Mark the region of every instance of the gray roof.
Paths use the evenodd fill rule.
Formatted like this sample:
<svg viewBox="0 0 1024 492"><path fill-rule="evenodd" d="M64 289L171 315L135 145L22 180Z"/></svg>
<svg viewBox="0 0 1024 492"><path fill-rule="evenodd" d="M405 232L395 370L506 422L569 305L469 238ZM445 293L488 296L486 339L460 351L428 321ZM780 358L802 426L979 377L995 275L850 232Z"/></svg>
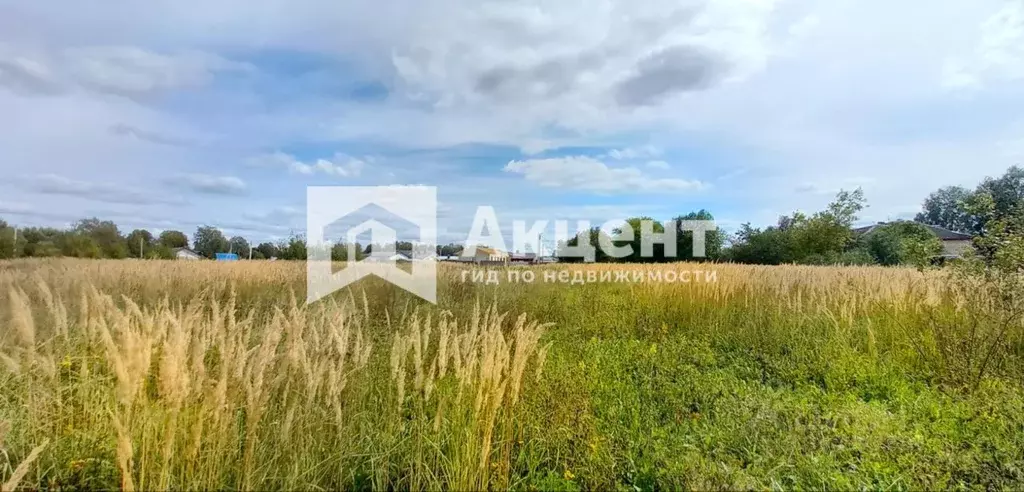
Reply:
<svg viewBox="0 0 1024 492"><path fill-rule="evenodd" d="M392 251L374 251L369 254L368 257L375 258L390 258L394 256L399 256L407 258L411 256L405 252L399 251L398 252Z"/></svg>
<svg viewBox="0 0 1024 492"><path fill-rule="evenodd" d="M940 239L944 241L955 240L968 240L972 239L972 235L954 231L938 226L926 224L921 224L929 229ZM881 222L873 225L851 229L856 235L863 235L872 233L877 227L888 224L885 222Z"/></svg>

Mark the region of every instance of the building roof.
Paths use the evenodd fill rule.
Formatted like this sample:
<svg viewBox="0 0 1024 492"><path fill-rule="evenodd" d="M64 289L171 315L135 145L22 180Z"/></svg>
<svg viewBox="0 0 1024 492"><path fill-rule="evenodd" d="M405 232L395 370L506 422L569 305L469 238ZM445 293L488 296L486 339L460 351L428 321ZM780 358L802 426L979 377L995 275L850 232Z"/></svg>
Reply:
<svg viewBox="0 0 1024 492"><path fill-rule="evenodd" d="M489 256L508 256L508 254L493 248L486 247L482 246L476 246L476 253L478 254L483 253ZM469 249L463 252L462 256L468 256L464 253Z"/></svg>
<svg viewBox="0 0 1024 492"><path fill-rule="evenodd" d="M173 248L171 249L172 253L176 254L183 251L189 253L194 254L198 256L199 254L193 250L183 247L179 247L177 248Z"/></svg>
<svg viewBox="0 0 1024 492"><path fill-rule="evenodd" d="M972 239L972 235L954 231L938 226L926 224L922 224L930 230L940 239L944 241L955 240L968 240ZM880 222L872 225L851 229L855 234L860 235L870 234L878 227L890 223Z"/></svg>
<svg viewBox="0 0 1024 492"><path fill-rule="evenodd" d="M377 251L375 252L371 252L368 256L368 258L379 259L410 259L409 255L403 252L385 251Z"/></svg>

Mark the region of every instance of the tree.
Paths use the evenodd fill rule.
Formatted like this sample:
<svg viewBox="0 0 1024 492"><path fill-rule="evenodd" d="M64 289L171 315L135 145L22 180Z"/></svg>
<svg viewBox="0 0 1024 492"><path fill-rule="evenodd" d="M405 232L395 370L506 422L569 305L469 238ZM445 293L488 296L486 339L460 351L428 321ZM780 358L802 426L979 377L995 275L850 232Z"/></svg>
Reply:
<svg viewBox="0 0 1024 492"><path fill-rule="evenodd" d="M779 264L796 262L822 264L832 263L859 262L865 258L863 254L843 256L853 242L851 226L857 219L857 215L865 206L863 191L859 188L851 192L841 190L827 208L810 216L797 212L780 218L777 225L762 230L753 228L747 223L742 226L729 252L730 260L746 263Z"/></svg>
<svg viewBox="0 0 1024 492"><path fill-rule="evenodd" d="M81 232L72 232L63 235L61 239L61 252L64 256L68 256L82 258L98 258L102 256L102 252L98 243L91 235Z"/></svg>
<svg viewBox="0 0 1024 492"><path fill-rule="evenodd" d="M933 192L924 202L922 212L915 217L916 221L939 226L956 231L971 233L977 235L982 234L987 226L999 224L1001 220L1015 216L1024 206L1024 168L1012 166L999 178L986 177L972 192L962 187L955 186L945 187ZM979 207L970 205L981 195L988 195L992 201L991 207Z"/></svg>
<svg viewBox="0 0 1024 492"><path fill-rule="evenodd" d="M700 261L709 259L713 260L719 258L726 239L726 234L721 230L708 231L704 233L705 241L705 256L702 258L695 258L693 254L693 231L684 231L682 222L698 220L705 221L714 221L714 216L708 211L702 208L701 210L677 217L673 219L678 229L677 234L677 259L682 260L691 261L695 260Z"/></svg>
<svg viewBox="0 0 1024 492"><path fill-rule="evenodd" d="M918 222L900 221L879 226L870 232L864 240L865 248L877 263L884 265L910 264L920 266L926 265L932 258L940 254L942 250L941 240L928 228Z"/></svg>
<svg viewBox="0 0 1024 492"><path fill-rule="evenodd" d="M16 235L14 228L9 226L4 220L0 219L0 259L7 259L15 257L17 252Z"/></svg>
<svg viewBox="0 0 1024 492"><path fill-rule="evenodd" d="M858 219L858 213L866 207L866 202L863 191L860 187L853 191L840 190L834 201L828 205L826 211L815 215L820 215L825 217L848 228L852 226Z"/></svg>
<svg viewBox="0 0 1024 492"><path fill-rule="evenodd" d="M794 255L798 260L813 255L837 255L845 251L853 240L851 226L858 219L857 215L864 207L865 200L862 189L858 189L851 192L840 191L833 202L829 204L825 210L814 214L809 218L804 218L795 214L794 223L791 228L793 235Z"/></svg>
<svg viewBox="0 0 1024 492"><path fill-rule="evenodd" d="M332 261L349 261L349 244L340 242L333 245L331 251L331 257ZM356 257L351 259L358 260L360 251L358 243L352 246L354 246Z"/></svg>
<svg viewBox="0 0 1024 492"><path fill-rule="evenodd" d="M975 194L966 206L976 216L986 219L980 234L973 241L979 258L987 266L1005 273L1015 272L1024 274L1024 203L1018 204L1006 213L998 211L999 206L995 197L986 191Z"/></svg>
<svg viewBox="0 0 1024 492"><path fill-rule="evenodd" d="M150 259L174 259L174 253L172 249L157 241L153 243L152 247L147 248L145 252L145 258Z"/></svg>
<svg viewBox="0 0 1024 492"><path fill-rule="evenodd" d="M964 187L956 186L948 186L931 193L925 200L922 206L923 211L916 215L914 221L922 223L942 227L953 231L966 232L975 231L977 227L975 218L967 211L966 204L973 193Z"/></svg>
<svg viewBox="0 0 1024 492"><path fill-rule="evenodd" d="M729 259L741 263L775 265L796 262L795 251L791 230L775 226L771 226L763 230L753 227L748 223L741 226L734 239L733 244L729 249Z"/></svg>
<svg viewBox="0 0 1024 492"><path fill-rule="evenodd" d="M445 245L437 245L437 254L440 256L457 256L461 255L463 249L463 245L454 243L452 243Z"/></svg>
<svg viewBox="0 0 1024 492"><path fill-rule="evenodd" d="M164 230L159 236L159 243L169 248L188 248L189 244L188 237L182 232L174 230Z"/></svg>
<svg viewBox="0 0 1024 492"><path fill-rule="evenodd" d="M278 250L277 246L269 242L265 242L260 244L256 247L256 251L262 259L269 259L274 258L280 256Z"/></svg>
<svg viewBox="0 0 1024 492"><path fill-rule="evenodd" d="M557 246L555 256L558 257L560 262L571 263L583 262L586 259L573 249L580 246L581 241L594 250L594 261L599 262L612 262L618 260L608 255L600 246L602 240L608 244L614 244L611 236L604 231L597 227L593 227L586 231L581 231L575 236L565 241L561 241Z"/></svg>
<svg viewBox="0 0 1024 492"><path fill-rule="evenodd" d="M148 230L142 229L135 229L128 235L126 239L128 251L131 256L135 258L142 258L154 245L154 237Z"/></svg>
<svg viewBox="0 0 1024 492"><path fill-rule="evenodd" d="M292 236L287 243L286 251L283 251L285 259L296 260L303 260L307 259L307 250L305 238L301 236Z"/></svg>
<svg viewBox="0 0 1024 492"><path fill-rule="evenodd" d="M975 215L979 215L982 225L990 225L989 222L994 221L1013 220L1021 214L1024 208L1024 168L1012 165L1004 175L998 178L987 177L979 186L974 194L989 194L992 202L991 207L973 208Z"/></svg>
<svg viewBox="0 0 1024 492"><path fill-rule="evenodd" d="M248 258L250 246L248 241L244 238L239 236L234 236L229 241L229 251L238 255L242 258Z"/></svg>
<svg viewBox="0 0 1024 492"><path fill-rule="evenodd" d="M116 259L125 258L128 254L128 249L125 239L121 234L116 224L111 221L102 221L95 217L80 220L73 226L73 232L86 235L92 238L99 249L102 256Z"/></svg>
<svg viewBox="0 0 1024 492"><path fill-rule="evenodd" d="M613 244L617 247L632 246L631 254L618 259L618 261L629 262L661 262L666 260L664 244L652 244L651 252L647 255L643 254L642 246L645 241L652 242L650 238L645 238L643 225L648 222L652 234L663 234L665 230L664 225L650 217L635 217L627 219L626 223L632 231L632 239L625 239L626 227L614 229L612 236ZM591 234L592 242L600 255L604 257L597 242L597 237L592 229Z"/></svg>
<svg viewBox="0 0 1024 492"><path fill-rule="evenodd" d="M49 257L61 255L61 249L60 245L65 232L54 228L38 227L31 227L20 230L19 244L23 241L24 246L22 252L23 256L38 257Z"/></svg>
<svg viewBox="0 0 1024 492"><path fill-rule="evenodd" d="M307 260L307 254L305 238L299 235L295 235L281 242L276 246L278 258L284 260Z"/></svg>
<svg viewBox="0 0 1024 492"><path fill-rule="evenodd" d="M197 230L193 237L194 250L201 255L211 259L215 257L216 253L223 252L227 252L229 248L229 243L227 239L220 230L215 227L209 226L200 226Z"/></svg>

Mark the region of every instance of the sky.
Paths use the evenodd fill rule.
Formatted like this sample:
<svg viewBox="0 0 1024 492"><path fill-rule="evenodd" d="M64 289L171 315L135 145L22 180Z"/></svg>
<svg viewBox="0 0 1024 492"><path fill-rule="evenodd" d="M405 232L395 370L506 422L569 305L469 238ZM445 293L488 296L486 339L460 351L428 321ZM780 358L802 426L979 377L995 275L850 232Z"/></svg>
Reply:
<svg viewBox="0 0 1024 492"><path fill-rule="evenodd" d="M0 217L15 225L65 226L79 218L95 216L117 222L125 233L135 228L193 230L206 223L257 243L304 232L306 186L437 185L439 241L464 241L478 205L494 206L503 227L511 228L513 220L607 220L640 215L663 219L701 209L712 211L720 227L733 232L739 224L770 225L785 213L820 210L841 189L863 188L869 207L860 214L862 223L912 217L928 193L946 184L971 186L1024 160L1024 0L925 1L837 0L502 0L442 0L92 1L72 2L0 0Z"/></svg>

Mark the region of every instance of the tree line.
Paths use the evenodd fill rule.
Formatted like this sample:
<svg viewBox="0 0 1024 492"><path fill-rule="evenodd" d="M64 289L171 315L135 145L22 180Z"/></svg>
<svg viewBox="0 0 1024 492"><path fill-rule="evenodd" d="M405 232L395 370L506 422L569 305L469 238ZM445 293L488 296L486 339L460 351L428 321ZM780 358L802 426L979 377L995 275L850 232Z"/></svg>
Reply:
<svg viewBox="0 0 1024 492"><path fill-rule="evenodd" d="M0 218L0 259L23 257L63 257L122 259L126 258L173 259L177 248L191 249L203 257L213 259L217 253L235 253L242 259L306 260L307 256L307 244L303 236L297 235L275 242L266 241L252 246L246 238L239 236L228 237L216 227L206 225L198 227L191 237L178 230L166 230L155 236L146 229L135 229L125 235L114 222L87 217L76 222L67 229L48 227L32 227L16 228ZM413 250L411 242L399 242L394 245L369 244L364 246L358 243L353 245L357 261L376 251L387 249L400 251ZM347 261L350 250L348 243L333 244L331 252L332 260ZM436 246L437 255L451 256L461 254L462 245L453 244Z"/></svg>
<svg viewBox="0 0 1024 492"><path fill-rule="evenodd" d="M1020 238L1024 230L1024 195L1024 169L1014 166L999 178L986 178L973 190L955 186L941 188L928 196L914 221L897 221L876 226L870 234L856 235L852 228L867 203L862 190L840 191L824 210L808 214L799 211L780 217L775 225L758 229L745 222L731 237L720 231L711 232L706 235L706 257L696 259L692 253L692 232L677 230L677 256L668 258L664 253L664 246L655 244L652 256L641 256L639 235L630 241L619 239L620 230L607 233L595 227L559 245L559 259L568 262L583 261L571 251L583 241L594 247L597 262L715 261L775 265L781 264L920 265L930 261L942 252L942 242L925 224L973 235L975 248L984 256L992 257L1006 237ZM598 248L602 239L618 247L633 245L633 254L623 258L610 258ZM672 223L688 220L713 220L713 216L707 209L674 218ZM634 232L640 230L639 224L651 217L636 217L627 220ZM663 233L665 225L655 220L652 232Z"/></svg>
<svg viewBox="0 0 1024 492"><path fill-rule="evenodd" d="M217 228L210 226L200 226L190 239L183 231L166 230L155 236L146 229L135 229L125 236L114 222L95 218L87 218L78 221L67 229L48 227L25 227L16 229L0 218L0 258L29 257L53 257L60 256L84 258L101 258L120 259L127 258L172 259L177 248L190 248L203 257L212 258L218 253L236 253L241 258L250 258L250 242L243 237L237 236L228 238ZM305 259L305 241L298 236L276 243L262 243L252 249L252 258Z"/></svg>
<svg viewBox="0 0 1024 492"><path fill-rule="evenodd" d="M862 191L841 191L827 209L808 216L799 212L781 217L776 225L761 229L743 225L733 239L731 246L723 251L723 260L747 263L770 264L798 263L811 264L922 264L941 252L941 243L925 224L971 235L974 247L982 258L992 260L999 251L1005 253L1013 249L1000 247L1018 242L1024 231L1024 170L1014 165L998 178L987 177L973 190L958 186L943 187L927 196L913 221L899 221L877 226L870 234L857 236L852 233L851 227L866 204Z"/></svg>
<svg viewBox="0 0 1024 492"><path fill-rule="evenodd" d="M851 229L866 204L862 190L841 191L825 209L811 214L796 212L782 217L772 226L757 228L745 223L731 237L720 229L706 234L706 257L695 259L692 249L692 231L677 231L677 255L669 258L662 245L656 244L651 257L642 257L639 233L630 241L622 240L619 231L606 232L594 227L558 245L557 256L565 262L582 261L566 252L584 240L595 248L597 262L660 262L686 260L704 260L759 264L819 264L880 265L920 264L941 252L941 242L923 223L973 235L975 248L985 257L992 258L1010 249L1001 247L1024 235L1024 169L1014 165L998 178L986 178L972 190L958 186L943 187L928 195L914 221L900 221L878 226L869 235L856 236ZM307 245L304 237L295 235L283 240L252 245L243 236L228 237L216 227L205 225L197 228L191 238L181 231L167 229L156 236L144 229L136 229L124 236L114 222L91 217L74 223L68 230L46 227L15 228L0 218L0 258L29 257L129 258L172 259L176 248L190 248L205 258L214 258L216 253L235 253L244 258L257 259L301 260L307 258ZM331 257L340 261L347 260L351 249L360 260L382 246L340 243L332 246ZM625 258L609 258L599 247L603 239L617 246L633 245L633 253ZM710 211L700 210L673 218L673 223L690 220L715 220ZM435 246L439 256L461 255L462 245L452 244ZM627 221L635 231L640 231L640 223L650 217L635 217ZM665 223L654 221L653 233L664 233ZM399 242L394 248L399 251L412 250L412 244Z"/></svg>
<svg viewBox="0 0 1024 492"><path fill-rule="evenodd" d="M703 210L675 217L672 221L663 223L647 216L630 218L625 221L632 232L632 238L627 240L622 228L607 232L598 227L594 227L558 244L556 254L560 262L574 263L586 260L574 251L580 247L581 243L594 251L594 261L601 263L610 262L642 263L649 262L668 262L685 260L698 261L705 259L716 260L721 259L722 251L727 239L727 234L723 230L708 231L705 236L705 258L695 258L693 252L693 231L682 230L682 222L693 220L714 221L713 213ZM645 222L651 222L651 231L655 234L664 234L666 224L673 224L678 228L676 232L676 256L666 254L665 244L653 243L652 255L643 255L641 225ZM601 247L601 243L613 245L617 248L631 247L631 253L627 256L616 258L608 255Z"/></svg>
<svg viewBox="0 0 1024 492"><path fill-rule="evenodd" d="M942 244L938 237L925 225L917 222L901 221L878 225L868 234L856 235L851 227L858 219L858 213L867 206L861 188L853 191L840 191L832 202L823 210L810 214L799 212L780 217L776 224L762 229L743 224L736 234L732 244L726 251L724 259L741 263L761 264L862 265L891 265L906 264L923 265L942 252Z"/></svg>

